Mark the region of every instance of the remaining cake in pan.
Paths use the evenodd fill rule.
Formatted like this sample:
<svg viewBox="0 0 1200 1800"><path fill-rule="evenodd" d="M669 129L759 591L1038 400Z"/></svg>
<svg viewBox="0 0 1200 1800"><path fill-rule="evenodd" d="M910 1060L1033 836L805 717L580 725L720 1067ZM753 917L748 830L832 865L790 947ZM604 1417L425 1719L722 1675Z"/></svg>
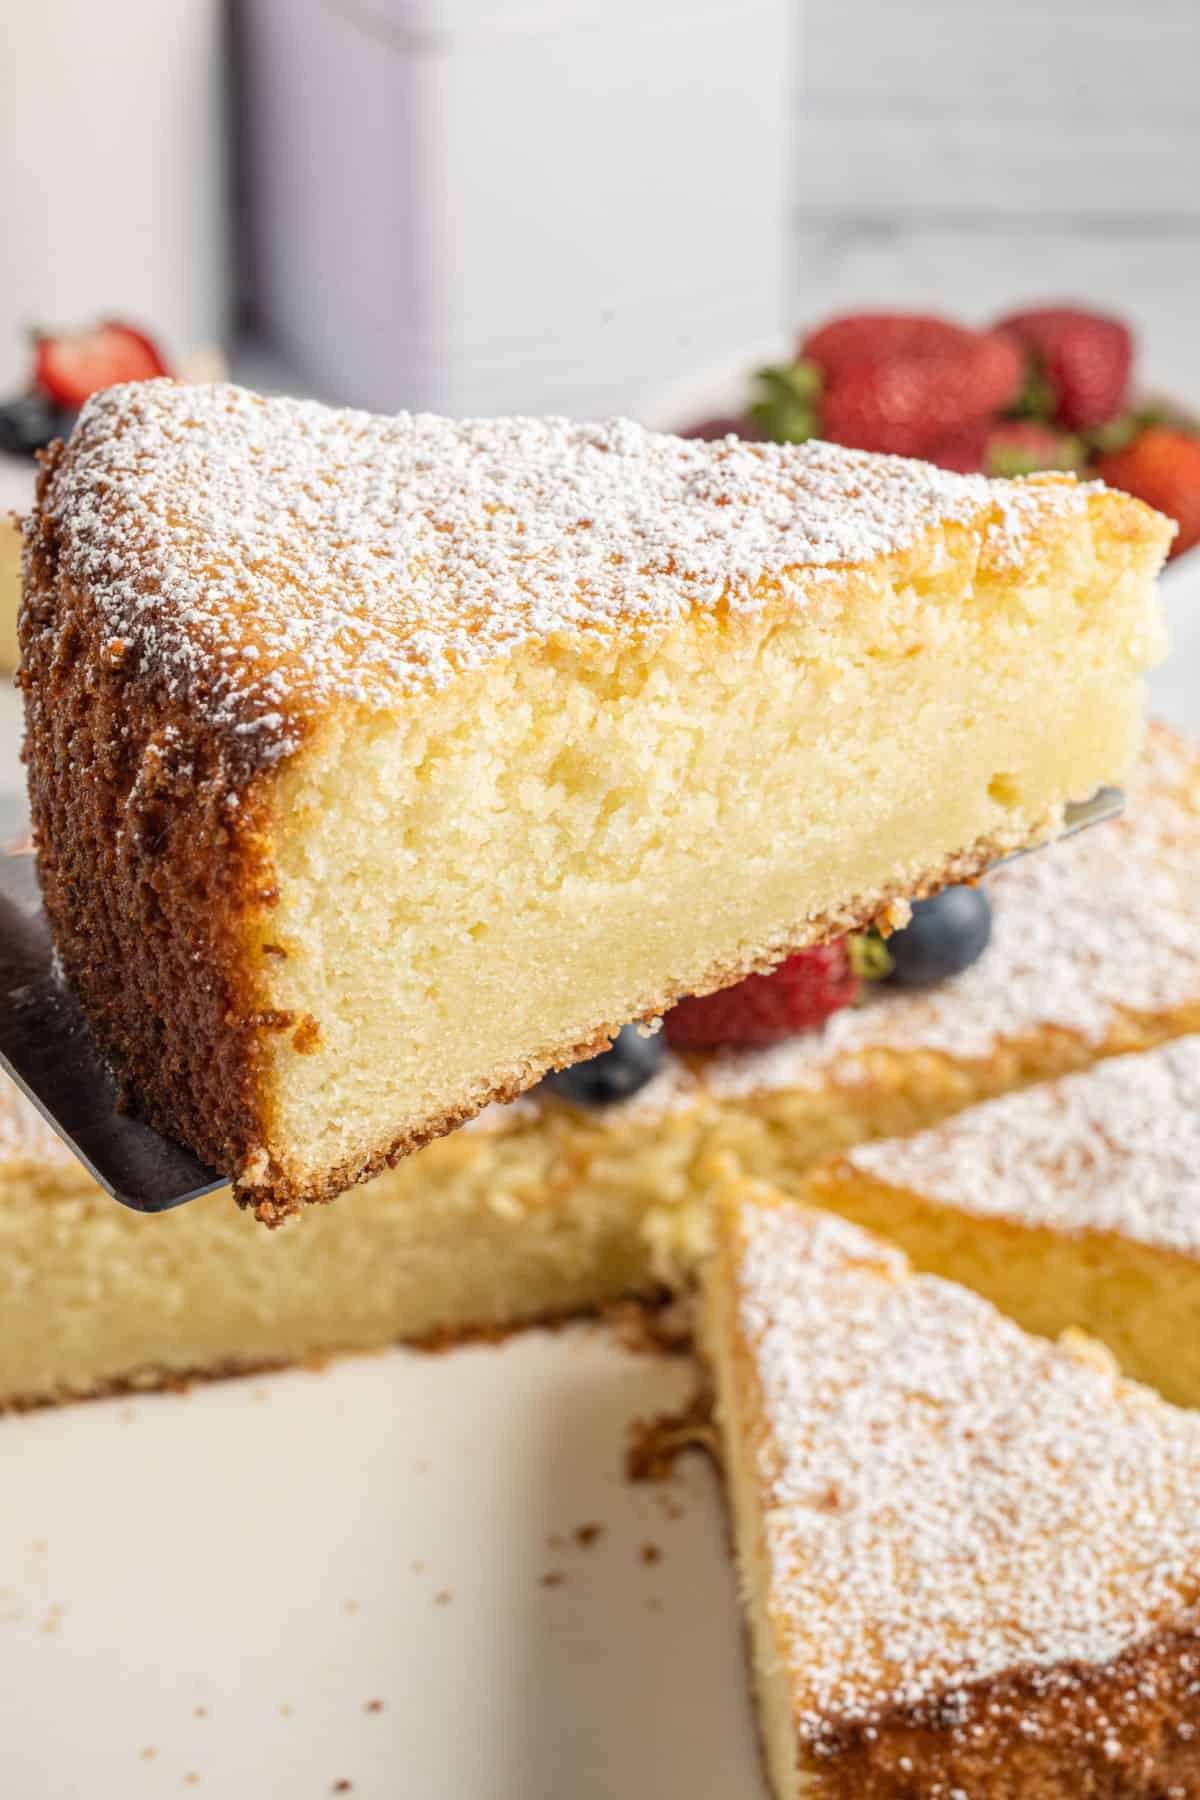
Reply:
<svg viewBox="0 0 1200 1800"><path fill-rule="evenodd" d="M1160 650L1153 584L1171 527L1137 501L1060 476L1000 484L832 447L682 442L625 423L377 417L166 382L119 387L94 398L43 474L30 533L22 629L30 787L43 891L62 957L104 1050L145 1116L226 1172L265 1220L335 1192L602 1043L619 1025L736 978L1054 831L1064 802L1124 773L1136 744L1142 671Z"/></svg>
<svg viewBox="0 0 1200 1800"><path fill-rule="evenodd" d="M1128 1375L1155 1386L1172 1402L1200 1407L1200 1036L1189 1036L1141 1055L1116 1058L1084 1073L988 1102L912 1138L868 1144L813 1172L804 1197L896 1240L918 1267L978 1289L1025 1328L1053 1336L1074 1325L1106 1343Z"/></svg>
<svg viewBox="0 0 1200 1800"><path fill-rule="evenodd" d="M0 1405L90 1393L115 1384L234 1369L440 1333L510 1325L686 1281L711 1242L710 1190L723 1172L744 1170L796 1189L816 1158L872 1136L926 1127L979 1098L1200 1027L1200 941L1195 930L1195 894L1200 883L1200 759L1177 738L1153 727L1122 819L1004 867L986 879L994 914L991 946L979 964L935 993L874 989L869 1001L770 1051L664 1057L658 1072L631 1102L593 1111L540 1089L409 1157L327 1209L311 1209L267 1235L217 1192L164 1217L142 1218L112 1204L6 1083L0 1087L0 1279Z"/></svg>
<svg viewBox="0 0 1200 1800"><path fill-rule="evenodd" d="M712 1367L767 1769L778 1800L1048 1800L1089 1795L1117 1800L1190 1800L1200 1794L1200 1418L1117 1376L1106 1353L1078 1334L1059 1346L1025 1334L977 1296L934 1277L913 1275L903 1255L845 1221L743 1192L724 1217L706 1286L704 1336Z"/></svg>

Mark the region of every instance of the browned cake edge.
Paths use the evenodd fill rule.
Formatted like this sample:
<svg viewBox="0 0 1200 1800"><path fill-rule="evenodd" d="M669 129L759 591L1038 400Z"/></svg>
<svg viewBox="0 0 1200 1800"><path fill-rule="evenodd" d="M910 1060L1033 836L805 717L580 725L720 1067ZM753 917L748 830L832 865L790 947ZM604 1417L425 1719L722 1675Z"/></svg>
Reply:
<svg viewBox="0 0 1200 1800"><path fill-rule="evenodd" d="M283 1023L267 1014L242 950L249 920L264 917L272 898L264 826L264 786L236 764L237 745L199 730L194 694L170 692L161 676L109 636L94 606L61 575L52 494L65 447L57 442L43 459L35 512L26 524L20 633L25 711L25 755L40 884L59 956L128 1104L135 1104L151 1124L188 1144L220 1171L238 1167L259 1135L259 1063L263 1033Z"/></svg>
<svg viewBox="0 0 1200 1800"><path fill-rule="evenodd" d="M35 513L26 535L21 635L26 703L25 747L40 884L58 952L127 1105L234 1181L239 1201L269 1225L310 1202L325 1202L469 1120L490 1103L512 1100L553 1069L603 1050L629 1017L608 1021L584 1041L565 1044L455 1108L383 1143L370 1154L297 1179L272 1158L264 1065L269 1033L305 1030L306 1020L272 1010L248 949L277 898L269 848L274 779L233 730L218 734L201 724L210 674L199 664L187 689L170 687L152 658L110 637L93 603L60 572L52 488L66 451L57 443L44 458ZM686 992L708 992L772 967L792 952L846 931L895 920L897 903L977 876L1013 844L985 838L931 869L915 885L899 885L811 920L755 953L715 966ZM656 994L640 1016L653 1018L686 991L677 985Z"/></svg>
<svg viewBox="0 0 1200 1800"><path fill-rule="evenodd" d="M1193 1618L1143 1639L1107 1664L1015 1669L996 1677L948 1690L924 1706L893 1709L862 1720L828 1725L818 1737L800 1734L800 1754L822 1800L950 1800L956 1795L981 1800L1192 1800L1200 1798L1200 1624Z"/></svg>

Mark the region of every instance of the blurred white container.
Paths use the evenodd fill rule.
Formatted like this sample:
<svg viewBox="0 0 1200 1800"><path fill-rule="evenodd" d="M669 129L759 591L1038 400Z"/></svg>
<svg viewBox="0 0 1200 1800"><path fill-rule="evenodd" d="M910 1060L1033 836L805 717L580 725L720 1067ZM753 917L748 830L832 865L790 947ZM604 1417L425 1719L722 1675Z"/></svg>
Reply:
<svg viewBox="0 0 1200 1800"><path fill-rule="evenodd" d="M654 385L781 326L785 284L787 145L796 0L400 0L247 0L246 37L251 226L256 246L255 294L269 334L328 398L385 411L405 405L449 412L560 411L587 416L629 408Z"/></svg>
<svg viewBox="0 0 1200 1800"><path fill-rule="evenodd" d="M0 164L4 226L0 260L0 394L20 383L28 368L28 326L77 327L109 315L144 323L174 353L219 340L225 332L228 297L225 160L226 88L222 0L13 0L6 12L3 39L4 96L0 111Z"/></svg>

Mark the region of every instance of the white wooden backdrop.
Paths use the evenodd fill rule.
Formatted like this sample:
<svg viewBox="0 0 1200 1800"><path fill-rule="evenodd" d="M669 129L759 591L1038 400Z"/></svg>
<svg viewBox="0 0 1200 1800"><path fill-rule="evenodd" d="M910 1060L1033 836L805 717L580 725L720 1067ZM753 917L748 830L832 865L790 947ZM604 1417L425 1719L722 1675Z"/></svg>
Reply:
<svg viewBox="0 0 1200 1800"><path fill-rule="evenodd" d="M1020 299L1077 295L1130 312L1141 328L1153 366L1200 389L1200 0L825 0L807 0L800 44L795 162L794 301L797 318L856 302L938 304L979 317Z"/></svg>

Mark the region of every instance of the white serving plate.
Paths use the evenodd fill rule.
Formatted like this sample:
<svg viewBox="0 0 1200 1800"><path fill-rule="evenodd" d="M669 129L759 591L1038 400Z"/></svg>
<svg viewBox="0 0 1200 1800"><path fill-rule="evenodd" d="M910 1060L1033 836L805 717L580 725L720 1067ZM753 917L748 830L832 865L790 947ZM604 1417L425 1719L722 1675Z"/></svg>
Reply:
<svg viewBox="0 0 1200 1800"><path fill-rule="evenodd" d="M596 1325L434 1356L399 1350L281 1375L13 1417L0 1423L0 1792L14 1800L149 1800L197 1789L230 1800L329 1796L343 1779L356 1800L761 1800L733 1585L714 1480L701 1458L688 1458L669 1489L631 1488L621 1471L630 1420L682 1402L694 1378L686 1360L632 1354ZM573 1543L572 1531L593 1522L604 1530L590 1549Z"/></svg>
<svg viewBox="0 0 1200 1800"><path fill-rule="evenodd" d="M0 1796L13 1800L154 1800L195 1790L230 1800L319 1800L344 1779L356 1800L763 1800L744 1676L739 1624L716 1483L704 1459L689 1456L666 1490L631 1488L621 1464L631 1421L681 1404L694 1379L688 1361L634 1354L594 1325L432 1356L401 1349L304 1371L0 1419ZM1150 680L1154 710L1200 735L1200 552L1170 570L1165 588L1175 650ZM23 813L17 694L0 681L0 831ZM671 424L730 404L710 385L653 418ZM594 1521L604 1532L591 1549L573 1544L572 1530Z"/></svg>

